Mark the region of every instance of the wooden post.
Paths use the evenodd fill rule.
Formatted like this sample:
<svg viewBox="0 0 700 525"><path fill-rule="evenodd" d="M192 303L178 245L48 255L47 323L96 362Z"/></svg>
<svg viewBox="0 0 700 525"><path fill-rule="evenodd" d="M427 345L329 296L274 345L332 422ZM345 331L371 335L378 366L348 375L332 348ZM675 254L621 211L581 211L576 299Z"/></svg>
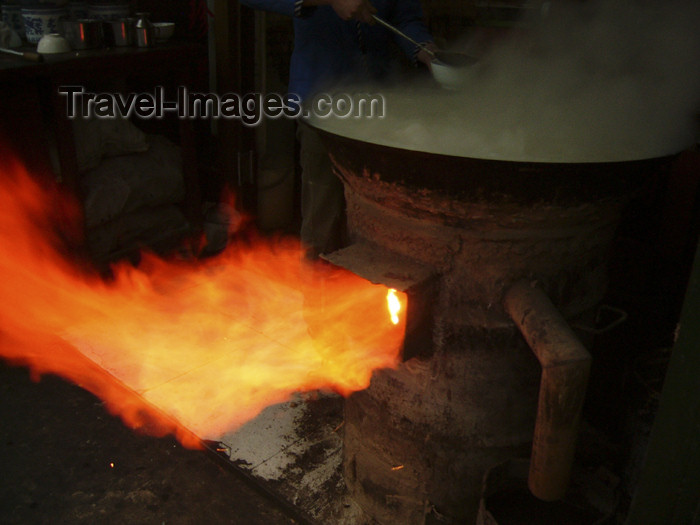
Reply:
<svg viewBox="0 0 700 525"><path fill-rule="evenodd" d="M255 30L253 10L236 2L225 0L216 0L214 20L215 42L216 84L218 94L236 93L243 96L254 91L254 70ZM230 186L238 186L239 195L248 211L254 211L254 205L257 201L257 190L255 168L255 143L253 130L243 125L239 119L220 119L217 123L217 131L219 146L219 167L226 183Z"/></svg>

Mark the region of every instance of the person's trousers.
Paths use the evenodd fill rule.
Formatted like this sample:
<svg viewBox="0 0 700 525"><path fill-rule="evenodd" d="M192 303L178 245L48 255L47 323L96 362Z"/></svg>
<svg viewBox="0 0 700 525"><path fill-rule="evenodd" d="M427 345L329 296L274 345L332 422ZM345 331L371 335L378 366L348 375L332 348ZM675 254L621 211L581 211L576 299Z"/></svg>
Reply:
<svg viewBox="0 0 700 525"><path fill-rule="evenodd" d="M317 131L301 121L297 129L297 135L300 145L301 189L301 210L302 220L300 236L310 258L315 258L320 254L331 252L343 247L345 234L345 205L343 185L339 178L333 173L332 166L328 153Z"/></svg>

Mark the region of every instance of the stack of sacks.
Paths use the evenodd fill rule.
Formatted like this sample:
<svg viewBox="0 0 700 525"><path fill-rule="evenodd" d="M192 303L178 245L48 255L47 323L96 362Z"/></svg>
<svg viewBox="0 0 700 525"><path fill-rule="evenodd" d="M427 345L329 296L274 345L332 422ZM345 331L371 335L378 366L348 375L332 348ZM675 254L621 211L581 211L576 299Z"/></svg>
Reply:
<svg viewBox="0 0 700 525"><path fill-rule="evenodd" d="M87 242L92 255L98 260L108 260L139 247L156 247L162 243L179 237L188 231L189 226L179 206L185 196L180 149L167 139L160 136L147 136L126 119L92 119L76 118L73 122L77 158L83 196Z"/></svg>

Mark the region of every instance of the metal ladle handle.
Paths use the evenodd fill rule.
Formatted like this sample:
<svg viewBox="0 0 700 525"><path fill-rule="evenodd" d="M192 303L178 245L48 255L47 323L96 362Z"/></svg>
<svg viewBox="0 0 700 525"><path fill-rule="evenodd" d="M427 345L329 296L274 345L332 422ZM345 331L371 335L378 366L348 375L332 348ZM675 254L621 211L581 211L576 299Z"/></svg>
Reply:
<svg viewBox="0 0 700 525"><path fill-rule="evenodd" d="M23 58L28 60L40 62L44 60L44 56L36 52L26 51L22 52L6 48L0 48L0 52L22 57Z"/></svg>
<svg viewBox="0 0 700 525"><path fill-rule="evenodd" d="M412 38L404 33L394 26L385 21L376 15L372 15L373 19L377 22L415 45L427 53L433 58L436 58L435 53L424 45L416 41Z"/></svg>

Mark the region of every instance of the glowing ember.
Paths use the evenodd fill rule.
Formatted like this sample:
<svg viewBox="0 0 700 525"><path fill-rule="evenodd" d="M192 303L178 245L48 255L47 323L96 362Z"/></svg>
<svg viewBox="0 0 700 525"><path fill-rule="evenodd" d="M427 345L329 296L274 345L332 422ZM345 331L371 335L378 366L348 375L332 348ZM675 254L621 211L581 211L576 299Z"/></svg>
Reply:
<svg viewBox="0 0 700 525"><path fill-rule="evenodd" d="M4 255L0 260L0 355L12 363L30 366L36 378L45 373L59 374L101 397L110 411L119 414L128 425L156 435L174 433L186 446L199 446L199 439L217 439L257 415L265 406L286 400L294 392L328 388L344 394L367 387L373 370L396 365L405 327L397 315L406 296L391 293L391 323L386 314L386 291L336 267L301 265L301 246L292 239L256 239L232 243L222 255L202 261L168 261L146 254L138 268L123 264L113 267L114 279L108 283L61 255L61 236L56 233L56 225L69 219L67 201L52 188L44 188L28 177L21 166L6 161L0 191L0 244Z"/></svg>
<svg viewBox="0 0 700 525"><path fill-rule="evenodd" d="M397 295L397 291L394 289L389 289L387 293L387 304L390 315L391 320L394 325L398 325L400 321L399 314L401 310L401 302Z"/></svg>

